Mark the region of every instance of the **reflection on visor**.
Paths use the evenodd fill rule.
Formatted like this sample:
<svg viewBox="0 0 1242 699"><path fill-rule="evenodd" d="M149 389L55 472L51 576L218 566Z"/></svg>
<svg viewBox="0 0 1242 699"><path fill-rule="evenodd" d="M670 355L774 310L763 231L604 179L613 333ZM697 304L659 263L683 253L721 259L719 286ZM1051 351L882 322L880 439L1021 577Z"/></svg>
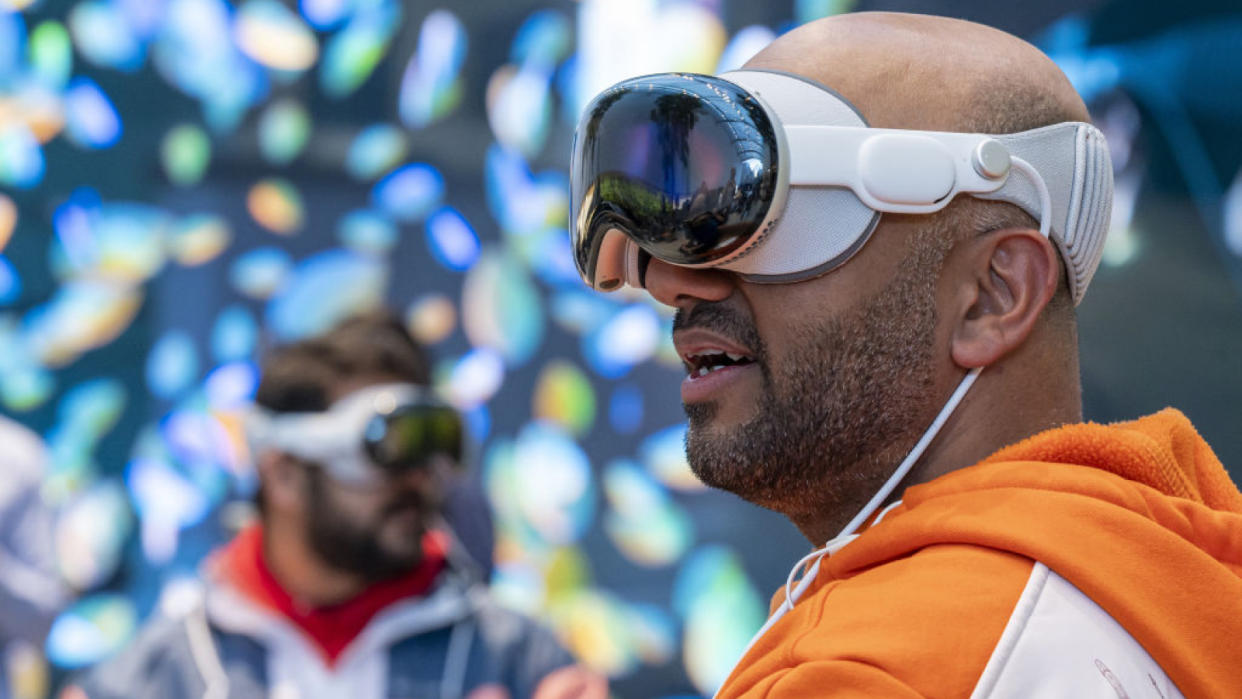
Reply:
<svg viewBox="0 0 1242 699"><path fill-rule="evenodd" d="M586 282L594 285L597 259L606 234L615 230L629 237L651 255L674 264L703 264L724 258L747 244L765 219L777 188L778 142L772 122L756 99L732 82L708 76L687 74L664 74L627 80L600 94L587 108L576 133L572 166L571 221L575 261Z"/></svg>
<svg viewBox="0 0 1242 699"><path fill-rule="evenodd" d="M424 466L436 455L446 456L455 464L459 464L462 456L463 431L459 415L451 408L445 406L421 404L400 405L388 413L376 416L369 421L364 431L364 446L369 457L384 470L395 471Z"/></svg>

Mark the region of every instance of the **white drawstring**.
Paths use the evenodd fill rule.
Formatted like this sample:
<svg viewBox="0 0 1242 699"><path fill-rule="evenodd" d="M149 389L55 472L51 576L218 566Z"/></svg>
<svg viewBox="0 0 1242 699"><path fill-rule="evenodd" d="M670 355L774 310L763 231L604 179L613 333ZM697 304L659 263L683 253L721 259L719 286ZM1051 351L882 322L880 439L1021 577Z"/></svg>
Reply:
<svg viewBox="0 0 1242 699"><path fill-rule="evenodd" d="M790 571L785 586L785 600L782 606L792 607L805 591L818 572L818 565L823 558L834 554L859 537L859 534L844 534L832 540L822 547L813 551L799 560ZM891 511L903 503L899 500L889 505L877 515L872 526L876 525ZM801 568L814 560L814 565L798 583L797 589L793 587L794 581Z"/></svg>
<svg viewBox="0 0 1242 699"><path fill-rule="evenodd" d="M857 538L856 533L839 536L818 549L800 559L790 571L785 586L785 600L782 606L792 607L805 591L818 572L818 565L822 559L835 553ZM793 587L795 579L802 568L813 561L815 562L811 569L799 580L796 588Z"/></svg>
<svg viewBox="0 0 1242 699"><path fill-rule="evenodd" d="M895 508L902 504L902 500L898 500L886 507L877 514L872 524L873 527L878 524Z"/></svg>

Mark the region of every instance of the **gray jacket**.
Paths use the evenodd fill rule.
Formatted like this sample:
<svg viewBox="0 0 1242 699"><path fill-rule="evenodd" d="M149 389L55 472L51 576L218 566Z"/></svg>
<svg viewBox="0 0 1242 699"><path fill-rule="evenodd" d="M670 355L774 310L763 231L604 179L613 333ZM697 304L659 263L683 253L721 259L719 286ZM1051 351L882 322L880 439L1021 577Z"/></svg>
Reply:
<svg viewBox="0 0 1242 699"><path fill-rule="evenodd" d="M5 663L6 651L11 644L22 643L37 649L42 647L45 637L56 615L67 601L67 591L58 574L53 556L53 512L39 493L49 457L41 439L34 433L9 419L0 417L0 699L8 695Z"/></svg>
<svg viewBox="0 0 1242 699"><path fill-rule="evenodd" d="M574 662L549 633L528 619L492 604L481 587L469 585L451 571L444 573L430 596L397 602L379 613L330 668L299 630L274 613L256 606L227 584L208 582L201 601L184 613L151 621L127 649L87 674L77 685L92 699L245 699L267 697L286 699L451 699L465 696L480 686L492 684L505 688L514 699L531 696L540 680L549 673Z"/></svg>

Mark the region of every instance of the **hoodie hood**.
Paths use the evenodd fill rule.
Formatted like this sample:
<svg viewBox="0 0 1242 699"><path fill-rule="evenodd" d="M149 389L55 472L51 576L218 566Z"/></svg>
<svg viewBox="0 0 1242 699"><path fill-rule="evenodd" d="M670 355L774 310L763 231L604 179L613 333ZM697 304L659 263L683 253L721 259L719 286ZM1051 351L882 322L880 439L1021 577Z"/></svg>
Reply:
<svg viewBox="0 0 1242 699"><path fill-rule="evenodd" d="M301 631L321 654L328 665L332 666L380 613L400 602L420 599L428 594L445 567L448 539L444 533L432 530L423 537L423 558L416 567L400 577L374 583L352 599L327 607L314 607L295 598L284 588L268 566L264 551L264 539L261 525L254 525L242 531L211 560L209 566L217 583L230 588L258 610L285 620Z"/></svg>
<svg viewBox="0 0 1242 699"><path fill-rule="evenodd" d="M1215 510L1242 514L1242 496L1211 448L1199 435L1189 420L1178 410L1168 408L1158 413L1133 421L1107 425L1090 423L1071 425L1039 434L1002 450L985 460L983 464L1011 462L1046 462L1090 466L1151 487L1166 495L1202 503Z"/></svg>
<svg viewBox="0 0 1242 699"><path fill-rule="evenodd" d="M1126 628L1187 696L1227 696L1236 690L1238 668L1242 668L1242 645L1237 637L1242 610L1242 496L1210 448L1180 412L1170 409L1139 420L1113 425L1082 424L1053 429L1006 448L981 463L909 489L901 502L882 522L823 563L830 578L842 579L937 544L964 544L995 549L1039 561L1080 589Z"/></svg>

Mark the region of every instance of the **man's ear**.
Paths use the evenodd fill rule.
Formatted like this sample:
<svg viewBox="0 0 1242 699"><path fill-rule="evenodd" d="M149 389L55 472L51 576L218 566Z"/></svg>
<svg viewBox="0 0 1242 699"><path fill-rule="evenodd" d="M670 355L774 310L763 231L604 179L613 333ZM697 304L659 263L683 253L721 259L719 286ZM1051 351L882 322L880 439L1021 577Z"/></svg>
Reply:
<svg viewBox="0 0 1242 699"><path fill-rule="evenodd" d="M269 449L262 452L258 455L256 466L262 486L266 507L273 510L284 511L299 509L304 499L304 489L305 469L289 455L283 452Z"/></svg>
<svg viewBox="0 0 1242 699"><path fill-rule="evenodd" d="M957 283L953 291L956 324L952 336L951 354L955 363L965 368L983 367L994 363L1023 344L1032 332L1043 310L1055 294L1060 272L1057 255L1052 243L1037 231L1023 228L1009 228L991 232L967 241L954 267Z"/></svg>

